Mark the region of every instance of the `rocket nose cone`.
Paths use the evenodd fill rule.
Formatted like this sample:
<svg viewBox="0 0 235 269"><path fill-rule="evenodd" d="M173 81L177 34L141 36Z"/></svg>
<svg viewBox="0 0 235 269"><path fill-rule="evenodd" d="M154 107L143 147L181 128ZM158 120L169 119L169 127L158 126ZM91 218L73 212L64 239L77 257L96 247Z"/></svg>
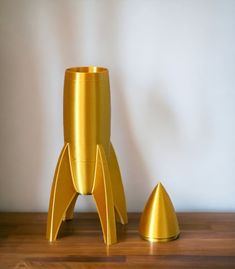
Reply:
<svg viewBox="0 0 235 269"><path fill-rule="evenodd" d="M179 230L178 221L176 215L175 210L169 196L166 191L163 185L160 182L154 189L149 198L147 202L144 210L141 217L139 231L141 236L146 239L150 241L168 241L177 238L179 234Z"/></svg>

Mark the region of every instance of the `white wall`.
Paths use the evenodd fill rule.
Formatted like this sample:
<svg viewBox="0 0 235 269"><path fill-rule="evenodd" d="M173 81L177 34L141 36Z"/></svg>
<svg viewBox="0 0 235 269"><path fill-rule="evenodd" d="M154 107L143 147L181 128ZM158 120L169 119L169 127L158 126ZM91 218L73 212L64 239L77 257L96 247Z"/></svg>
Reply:
<svg viewBox="0 0 235 269"><path fill-rule="evenodd" d="M62 101L64 72L65 68L72 66L95 65L108 67L110 71L112 102L112 140L116 148L123 177L129 211L141 211L148 196L156 183L161 180L170 194L177 211L208 211L235 210L235 14L235 1L176 0L168 1L109 1L65 1L0 0L0 121L1 125L0 140L1 155L0 180L0 210L19 211L47 211L49 195L55 167L63 142ZM95 210L91 197L80 197L77 203L77 210Z"/></svg>

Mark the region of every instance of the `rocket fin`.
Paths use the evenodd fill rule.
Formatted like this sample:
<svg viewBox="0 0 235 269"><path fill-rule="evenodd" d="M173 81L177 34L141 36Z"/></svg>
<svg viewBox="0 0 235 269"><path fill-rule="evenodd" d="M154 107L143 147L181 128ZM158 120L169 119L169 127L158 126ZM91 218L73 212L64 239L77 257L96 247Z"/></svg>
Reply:
<svg viewBox="0 0 235 269"><path fill-rule="evenodd" d="M77 193L74 187L72 175L71 162L70 157L69 144L66 144L63 148L57 164L51 191L50 201L48 213L47 228L47 239L51 241L56 240L61 223L68 209L73 202Z"/></svg>
<svg viewBox="0 0 235 269"><path fill-rule="evenodd" d="M117 242L115 217L114 206L113 196L108 163L105 154L104 150L102 146L98 145L97 148L96 166L94 186L93 189L93 196L96 203L97 208L102 228L105 243L108 245L113 244Z"/></svg>
<svg viewBox="0 0 235 269"><path fill-rule="evenodd" d="M74 216L74 209L78 195L78 192L74 197L69 206L63 218L64 221L68 220L72 220Z"/></svg>
<svg viewBox="0 0 235 269"><path fill-rule="evenodd" d="M114 206L118 216L117 215L117 220L121 222L123 224L127 224L128 222L126 206L126 202L125 197L124 190L121 178L121 175L118 163L114 149L111 143L110 144L110 157L109 166L111 181L113 194L114 202Z"/></svg>

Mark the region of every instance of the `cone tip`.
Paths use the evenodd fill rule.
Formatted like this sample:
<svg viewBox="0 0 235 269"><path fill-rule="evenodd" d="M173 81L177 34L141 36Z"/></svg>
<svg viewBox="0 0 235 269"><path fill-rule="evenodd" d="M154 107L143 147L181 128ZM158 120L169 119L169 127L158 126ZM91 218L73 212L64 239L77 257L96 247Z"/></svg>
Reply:
<svg viewBox="0 0 235 269"><path fill-rule="evenodd" d="M160 182L156 185L155 190L157 190L161 192L164 191L162 192L166 192L164 185L163 186L162 182L158 181Z"/></svg>

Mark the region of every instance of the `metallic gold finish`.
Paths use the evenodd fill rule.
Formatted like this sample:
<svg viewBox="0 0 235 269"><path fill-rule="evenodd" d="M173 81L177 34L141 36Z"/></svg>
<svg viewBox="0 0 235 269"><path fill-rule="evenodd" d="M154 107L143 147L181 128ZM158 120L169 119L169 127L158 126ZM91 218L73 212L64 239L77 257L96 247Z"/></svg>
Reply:
<svg viewBox="0 0 235 269"><path fill-rule="evenodd" d="M149 198L146 205L141 217L139 231L141 236L146 240L150 241L165 242L177 239L180 233L177 217L172 203L165 189L160 182L154 189Z"/></svg>
<svg viewBox="0 0 235 269"><path fill-rule="evenodd" d="M54 177L51 193L48 213L47 232L47 238L51 241L56 240L62 220L72 219L74 208L78 195L93 195L98 211L103 233L105 243L109 245L117 242L116 229L116 218L123 224L127 224L127 217L125 197L119 168L115 152L110 140L110 94L108 69L99 67L80 67L67 69L65 73L64 90L64 146L60 155Z"/></svg>

